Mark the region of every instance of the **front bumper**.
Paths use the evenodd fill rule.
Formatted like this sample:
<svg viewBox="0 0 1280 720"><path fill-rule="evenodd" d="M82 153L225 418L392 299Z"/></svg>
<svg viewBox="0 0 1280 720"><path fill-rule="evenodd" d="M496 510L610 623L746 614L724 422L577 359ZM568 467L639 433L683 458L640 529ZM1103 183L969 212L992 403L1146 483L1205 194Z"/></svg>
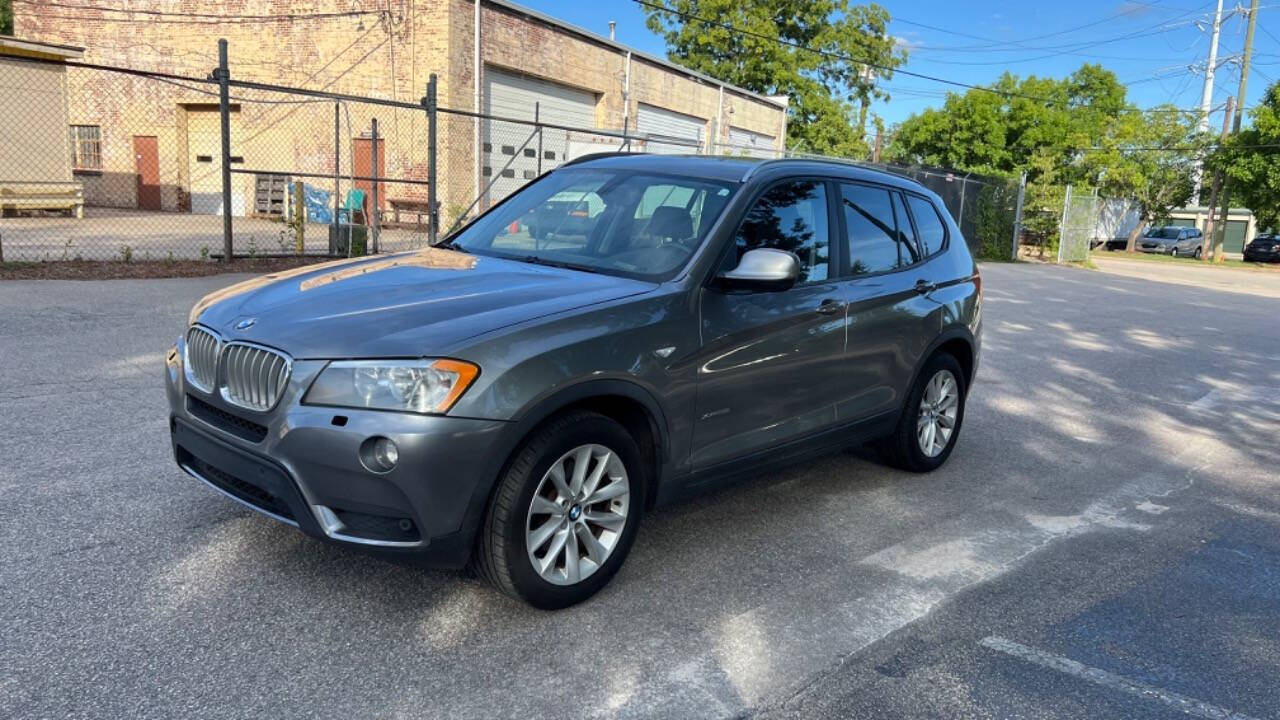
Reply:
<svg viewBox="0 0 1280 720"><path fill-rule="evenodd" d="M171 416L171 439L175 460L185 472L256 511L295 526L309 535L337 543L417 556L428 565L457 568L466 562L482 504L495 477L497 441L510 424L499 421L300 405L300 399L324 362L295 361L288 387L275 410L260 414L227 405L221 398L184 385L181 347L169 359L166 384ZM374 435L392 439L399 448L399 460L391 472L373 473L360 462L360 444Z"/></svg>

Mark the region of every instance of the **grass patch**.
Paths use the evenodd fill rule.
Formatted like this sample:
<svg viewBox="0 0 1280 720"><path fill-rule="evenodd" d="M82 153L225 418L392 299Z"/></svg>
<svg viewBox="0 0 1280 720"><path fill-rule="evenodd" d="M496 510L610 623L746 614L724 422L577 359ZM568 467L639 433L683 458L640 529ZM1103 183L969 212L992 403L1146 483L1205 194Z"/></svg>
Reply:
<svg viewBox="0 0 1280 720"><path fill-rule="evenodd" d="M238 258L228 263L197 260L117 261L99 261L77 260L38 262L0 262L0 280L85 280L196 277L230 273L247 273L262 274L330 261L328 256L295 256L267 258Z"/></svg>

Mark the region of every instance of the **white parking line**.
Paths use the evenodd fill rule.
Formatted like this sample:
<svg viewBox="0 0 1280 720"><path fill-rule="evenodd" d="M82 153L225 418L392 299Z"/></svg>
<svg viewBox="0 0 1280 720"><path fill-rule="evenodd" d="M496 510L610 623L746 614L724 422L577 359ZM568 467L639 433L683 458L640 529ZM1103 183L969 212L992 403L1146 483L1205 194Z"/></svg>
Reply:
<svg viewBox="0 0 1280 720"><path fill-rule="evenodd" d="M1257 720L1250 716L1140 682L1129 679L1101 669L1090 667L1066 657L1042 651L996 636L988 636L979 643L983 646L1038 665L1109 688L1147 699L1159 701L1190 715L1218 720Z"/></svg>

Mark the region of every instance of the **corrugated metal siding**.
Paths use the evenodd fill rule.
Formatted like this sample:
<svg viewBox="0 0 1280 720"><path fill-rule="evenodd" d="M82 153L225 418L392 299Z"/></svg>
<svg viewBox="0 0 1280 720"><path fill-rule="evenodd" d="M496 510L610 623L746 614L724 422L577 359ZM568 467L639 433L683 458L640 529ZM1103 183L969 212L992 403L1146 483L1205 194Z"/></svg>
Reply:
<svg viewBox="0 0 1280 720"><path fill-rule="evenodd" d="M593 92L487 67L484 73L484 112L496 116L527 120L534 120L536 103L539 119L543 122L574 127L595 128L597 96ZM557 166L570 157L570 133L564 130L544 129L542 137L542 160L539 166L536 136L524 149L520 147L533 130L533 126L499 121L485 121L482 177L485 182L498 175L489 192L491 201L498 201L538 175L539 167L545 172ZM503 171L509 160L511 164Z"/></svg>
<svg viewBox="0 0 1280 720"><path fill-rule="evenodd" d="M650 134L687 139L691 143L666 143L658 141L650 141L645 144L646 151L657 153L684 154L701 152L706 121L700 118L641 103L638 107L636 119L636 130L640 135Z"/></svg>
<svg viewBox="0 0 1280 720"><path fill-rule="evenodd" d="M729 143L728 154L743 155L758 157L777 157L776 137L731 126L729 130Z"/></svg>

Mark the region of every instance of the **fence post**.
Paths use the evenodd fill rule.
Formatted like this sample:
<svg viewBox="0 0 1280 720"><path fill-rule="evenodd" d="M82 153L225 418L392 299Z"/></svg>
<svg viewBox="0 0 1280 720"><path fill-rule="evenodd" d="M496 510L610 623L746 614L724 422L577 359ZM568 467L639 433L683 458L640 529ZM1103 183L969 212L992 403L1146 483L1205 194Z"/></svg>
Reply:
<svg viewBox="0 0 1280 720"><path fill-rule="evenodd" d="M437 74L431 73L429 79L426 95L423 101L428 117L428 245L435 245L438 233L437 178Z"/></svg>
<svg viewBox="0 0 1280 720"><path fill-rule="evenodd" d="M1065 191L1064 204L1059 230L1059 245L1057 261L1060 265L1063 255L1063 248L1065 240L1069 211L1072 195L1072 185L1068 184Z"/></svg>
<svg viewBox="0 0 1280 720"><path fill-rule="evenodd" d="M959 213L957 220L957 224L963 233L963 223L964 211L967 193L967 179L970 173L967 173L962 179L962 186Z"/></svg>
<svg viewBox="0 0 1280 720"><path fill-rule="evenodd" d="M379 140L378 129L378 122L376 118L372 118L371 168L372 184L372 203L371 207L372 219L372 252L375 254L379 252L379 242L380 224L379 220L378 145Z"/></svg>
<svg viewBox="0 0 1280 720"><path fill-rule="evenodd" d="M341 207L340 184L340 120L341 104L335 101L334 126L334 190L333 213L331 220L330 249L331 253L334 251L335 245L339 237L339 216Z"/></svg>
<svg viewBox="0 0 1280 720"><path fill-rule="evenodd" d="M224 246L223 261L229 263L232 259L233 250L232 201L230 162L231 155L230 146L230 121L228 41L224 38L218 40L219 65L214 74L219 85L219 102L221 157L221 174L223 217L223 241Z"/></svg>
<svg viewBox="0 0 1280 720"><path fill-rule="evenodd" d="M1027 176L1026 172L1023 172L1020 179L1016 202L1011 260L1016 261L1018 258L1018 254L1022 230L1023 210Z"/></svg>
<svg viewBox="0 0 1280 720"><path fill-rule="evenodd" d="M299 180L294 182L292 190L293 196L293 220L295 227L296 254L301 255L305 253L305 226L306 218L304 185L303 181Z"/></svg>
<svg viewBox="0 0 1280 720"><path fill-rule="evenodd" d="M542 127L540 124L540 103L535 101L535 128L538 133L537 156L537 173L540 177L542 173L543 147L543 138Z"/></svg>

